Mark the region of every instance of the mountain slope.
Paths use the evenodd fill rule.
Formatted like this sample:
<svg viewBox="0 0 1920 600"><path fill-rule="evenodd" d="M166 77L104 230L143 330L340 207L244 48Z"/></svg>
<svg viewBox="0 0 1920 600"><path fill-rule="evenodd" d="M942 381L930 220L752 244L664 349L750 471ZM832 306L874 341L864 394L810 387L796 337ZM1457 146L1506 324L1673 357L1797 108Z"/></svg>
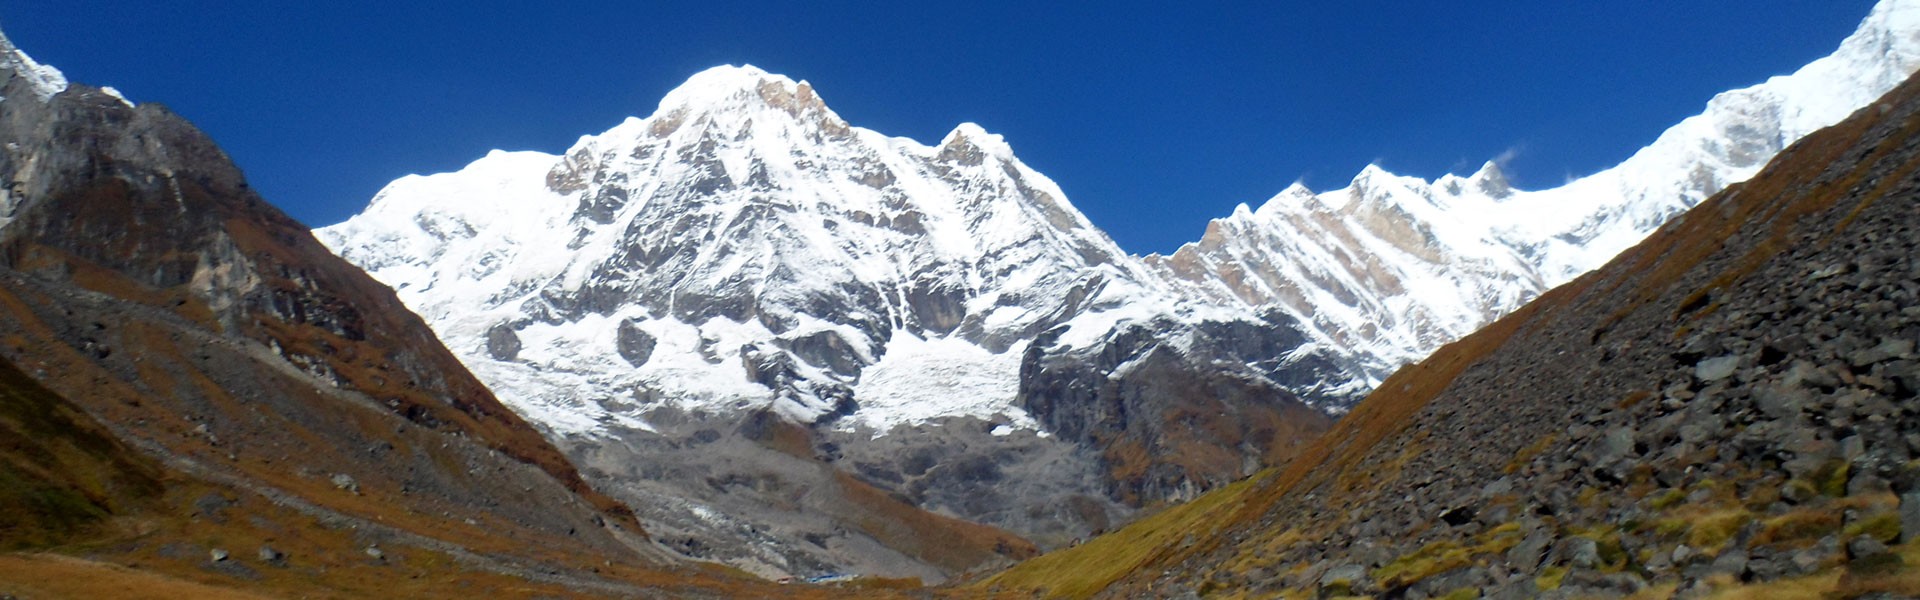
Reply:
<svg viewBox="0 0 1920 600"><path fill-rule="evenodd" d="M1754 179L1731 187L1672 221L1603 268L1551 291L1509 316L1396 373L1294 463L1222 494L1083 546L1029 562L985 585L1113 597L1222 590L1293 595L1381 594L1390 596L1615 597L1641 592L1697 597L1722 589L1760 596L1920 592L1904 562L1920 554L1912 540L1920 527L1916 345L1920 338L1920 266L1913 261L1920 224L1920 80L1909 80L1880 101L1788 148ZM1181 540L1142 553L1129 540Z"/></svg>
<svg viewBox="0 0 1920 600"><path fill-rule="evenodd" d="M1716 95L1701 114L1682 121L1619 165L1555 188L1533 191L1514 189L1492 162L1467 178L1449 175L1430 182L1368 166L1345 188L1316 194L1297 184L1253 210L1243 209L1210 224L1203 238L1165 257L1148 256L1149 264L1196 294L1231 303L1276 307L1308 327L1309 335L1360 351L1382 375L1480 327L1548 289L1602 264L1676 215L1731 184L1748 179L1785 146L1879 98L1920 67L1920 1L1883 0L1833 54L1760 84Z"/></svg>
<svg viewBox="0 0 1920 600"><path fill-rule="evenodd" d="M159 493L159 467L119 443L110 433L85 413L40 386L10 363L0 359L0 431L7 443L0 447L0 506L12 508L0 514L0 549L11 550L27 547L48 545L73 537L114 514L131 512L150 504Z"/></svg>

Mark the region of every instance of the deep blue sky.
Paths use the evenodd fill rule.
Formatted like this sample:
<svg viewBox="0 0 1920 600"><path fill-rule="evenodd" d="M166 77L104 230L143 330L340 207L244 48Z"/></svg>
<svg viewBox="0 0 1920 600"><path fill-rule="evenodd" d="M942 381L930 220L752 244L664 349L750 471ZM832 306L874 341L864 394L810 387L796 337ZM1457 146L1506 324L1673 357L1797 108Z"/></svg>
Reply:
<svg viewBox="0 0 1920 600"><path fill-rule="evenodd" d="M1472 170L1485 160L1510 154L1509 172L1522 187L1540 188L1617 163L1722 90L1755 83L1829 53L1871 8L1871 0L1694 0L1599 2L1424 2L1068 3L1005 2L857 3L827 1L661 5L620 2L281 2L0 0L0 25L19 47L81 82L118 87L135 101L164 103L193 120L223 145L268 199L311 226L329 225L357 212L385 182L405 174L454 170L494 148L562 151L578 137L651 112L661 96L694 72L720 63L749 63L813 83L832 108L856 125L932 143L962 120L1005 135L1023 160L1056 180L1080 208L1131 252L1169 252L1240 202L1256 205L1297 179L1318 190L1340 186L1368 162L1423 177Z"/></svg>

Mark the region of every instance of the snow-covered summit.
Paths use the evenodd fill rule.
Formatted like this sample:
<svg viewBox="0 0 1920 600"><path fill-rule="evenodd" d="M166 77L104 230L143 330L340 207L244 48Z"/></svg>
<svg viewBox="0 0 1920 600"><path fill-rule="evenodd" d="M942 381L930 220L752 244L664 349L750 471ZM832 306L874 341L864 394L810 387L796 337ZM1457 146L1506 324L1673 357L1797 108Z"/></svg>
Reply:
<svg viewBox="0 0 1920 600"><path fill-rule="evenodd" d="M809 83L770 73L751 65L722 65L699 72L665 95L649 120L663 128L673 127L689 119L698 120L701 115L722 119L751 120L756 117L767 118L774 113L783 113L790 117L843 133L847 124L828 108Z"/></svg>
<svg viewBox="0 0 1920 600"><path fill-rule="evenodd" d="M40 64L13 45L9 39L0 33L0 71L9 72L11 77L24 78L40 101L44 102L67 88L68 81L62 72L53 67Z"/></svg>

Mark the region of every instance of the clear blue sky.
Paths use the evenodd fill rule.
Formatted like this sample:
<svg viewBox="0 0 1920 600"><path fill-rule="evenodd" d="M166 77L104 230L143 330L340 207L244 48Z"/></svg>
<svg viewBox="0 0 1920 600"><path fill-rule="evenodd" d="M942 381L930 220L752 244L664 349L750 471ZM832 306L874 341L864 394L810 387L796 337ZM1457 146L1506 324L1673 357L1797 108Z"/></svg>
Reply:
<svg viewBox="0 0 1920 600"><path fill-rule="evenodd" d="M1525 188L1543 187L1614 164L1723 90L1759 82L1830 52L1871 8L1871 0L1694 0L1590 2L1273 1L1236 3L848 2L687 3L569 2L280 2L0 0L0 25L19 46L80 82L117 87L136 101L165 103L197 123L225 147L268 199L311 226L332 224L358 211L383 184L399 176L456 169L494 148L562 151L578 137L651 112L662 95L694 72L721 63L749 63L813 83L830 105L853 124L930 143L964 120L1004 134L1024 161L1055 179L1081 209L1132 252L1169 252L1240 202L1256 205L1297 179L1319 190L1340 186L1368 162L1428 178L1510 154L1509 173Z"/></svg>

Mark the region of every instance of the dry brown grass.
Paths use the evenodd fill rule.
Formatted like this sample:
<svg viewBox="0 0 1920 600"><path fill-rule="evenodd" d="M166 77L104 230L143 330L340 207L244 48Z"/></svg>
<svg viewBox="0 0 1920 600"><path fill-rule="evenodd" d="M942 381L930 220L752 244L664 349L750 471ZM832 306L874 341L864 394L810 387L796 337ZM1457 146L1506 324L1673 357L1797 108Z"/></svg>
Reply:
<svg viewBox="0 0 1920 600"><path fill-rule="evenodd" d="M986 580L966 587L958 592L985 597L1012 597L1087 598L1107 588L1126 576L1168 557L1181 555L1184 542L1212 535L1227 523L1218 517L1234 514L1261 475L1203 495L1191 502L1173 507L1141 519L1115 532L1095 538L1079 546L1046 554Z"/></svg>
<svg viewBox="0 0 1920 600"><path fill-rule="evenodd" d="M1719 581L1711 600L1828 600L1860 597L1872 593L1883 593L1893 597L1920 597L1920 542L1909 542L1893 549L1894 553L1902 559L1898 564L1864 571L1845 565L1837 566L1811 576L1744 585L1730 580Z"/></svg>
<svg viewBox="0 0 1920 600"><path fill-rule="evenodd" d="M110 598L126 600L166 600L192 598L207 600L264 600L271 597L228 588L208 585L122 566L54 554L0 554L0 593L24 598L47 599L79 599Z"/></svg>
<svg viewBox="0 0 1920 600"><path fill-rule="evenodd" d="M957 571L992 562L998 558L1020 560L1038 556L1039 550L1031 542L996 528L932 513L903 502L884 491L835 469L834 477L859 518L852 520L860 530L892 548L930 564Z"/></svg>

